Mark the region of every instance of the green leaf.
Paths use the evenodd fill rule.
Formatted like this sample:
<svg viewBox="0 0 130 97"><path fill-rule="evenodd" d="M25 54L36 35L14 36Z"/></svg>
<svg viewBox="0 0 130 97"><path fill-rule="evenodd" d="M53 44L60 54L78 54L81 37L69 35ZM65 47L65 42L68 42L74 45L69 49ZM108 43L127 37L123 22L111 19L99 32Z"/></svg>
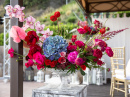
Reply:
<svg viewBox="0 0 130 97"><path fill-rule="evenodd" d="M84 77L85 73L81 68L80 70L81 73Z"/></svg>

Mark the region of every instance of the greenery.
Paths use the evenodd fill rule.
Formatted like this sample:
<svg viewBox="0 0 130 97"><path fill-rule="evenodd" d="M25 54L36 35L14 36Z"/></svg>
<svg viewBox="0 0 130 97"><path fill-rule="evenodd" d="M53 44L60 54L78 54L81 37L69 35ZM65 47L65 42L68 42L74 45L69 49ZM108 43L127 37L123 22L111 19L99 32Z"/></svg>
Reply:
<svg viewBox="0 0 130 97"><path fill-rule="evenodd" d="M1 33L0 36L0 46L3 46L4 44L4 33ZM9 36L9 35L7 32L6 37L7 40ZM8 40L6 43L7 46L8 42Z"/></svg>

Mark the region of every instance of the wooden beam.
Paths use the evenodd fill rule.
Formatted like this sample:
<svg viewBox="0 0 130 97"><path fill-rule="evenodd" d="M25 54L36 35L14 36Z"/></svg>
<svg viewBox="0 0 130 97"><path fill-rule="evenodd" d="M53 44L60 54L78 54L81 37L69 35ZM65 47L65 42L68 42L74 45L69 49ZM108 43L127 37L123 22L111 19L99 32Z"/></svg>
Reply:
<svg viewBox="0 0 130 97"><path fill-rule="evenodd" d="M10 90L10 97L23 97L23 61L20 61L16 62L16 60L17 60L19 56L14 56L14 58L11 58L11 75ZM18 44L13 42L13 40L11 37L11 46L14 50L15 51L20 54L23 55L23 42L22 42ZM17 4L21 6L23 6L23 0L10 0L10 4L13 6ZM11 26L17 25L21 27L22 27L23 24L19 22L18 23L18 19L14 18L12 19L11 20Z"/></svg>

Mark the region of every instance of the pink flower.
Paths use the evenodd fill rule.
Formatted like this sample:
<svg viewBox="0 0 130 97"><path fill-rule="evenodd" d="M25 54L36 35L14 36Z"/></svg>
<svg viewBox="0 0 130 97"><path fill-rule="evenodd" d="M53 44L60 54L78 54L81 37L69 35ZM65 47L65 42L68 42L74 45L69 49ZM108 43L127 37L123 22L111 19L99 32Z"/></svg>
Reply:
<svg viewBox="0 0 130 97"><path fill-rule="evenodd" d="M82 48L86 45L81 41L77 40L75 43L75 45L79 47L80 48Z"/></svg>
<svg viewBox="0 0 130 97"><path fill-rule="evenodd" d="M20 17L19 15L19 20L20 22L24 22L25 18L24 20L25 16L25 14L23 13L21 13Z"/></svg>
<svg viewBox="0 0 130 97"><path fill-rule="evenodd" d="M33 56L33 58L39 65L43 65L45 61L45 59L46 59L44 55L43 54L42 56L40 52L36 52Z"/></svg>
<svg viewBox="0 0 130 97"><path fill-rule="evenodd" d="M59 63L62 64L66 63L66 58L64 57L60 57L58 60Z"/></svg>
<svg viewBox="0 0 130 97"><path fill-rule="evenodd" d="M97 63L98 65L103 66L101 65L105 63L100 60L98 60Z"/></svg>
<svg viewBox="0 0 130 97"><path fill-rule="evenodd" d="M106 42L100 39L95 39L94 42L94 46L92 47L99 45L101 47L107 47L107 46Z"/></svg>
<svg viewBox="0 0 130 97"><path fill-rule="evenodd" d="M48 38L50 35L53 35L53 31L50 31L49 27L45 32L44 30L44 36L45 34Z"/></svg>
<svg viewBox="0 0 130 97"><path fill-rule="evenodd" d="M99 25L100 23L97 19L96 21L95 19L94 24Z"/></svg>
<svg viewBox="0 0 130 97"><path fill-rule="evenodd" d="M10 54L11 59L14 55L14 51L12 47L8 50L8 54Z"/></svg>
<svg viewBox="0 0 130 97"><path fill-rule="evenodd" d="M79 21L78 24L79 26L83 27L87 25L87 21Z"/></svg>
<svg viewBox="0 0 130 97"><path fill-rule="evenodd" d="M17 26L12 26L11 30L10 31L10 37L12 37L14 42L18 43L22 41L20 40L24 40L26 36L26 35L25 31L21 28Z"/></svg>
<svg viewBox="0 0 130 97"><path fill-rule="evenodd" d="M24 31L27 30L28 27L25 23L25 26L24 24L22 28Z"/></svg>
<svg viewBox="0 0 130 97"><path fill-rule="evenodd" d="M12 11L13 7L11 5L7 5L6 7L5 5L6 14L10 16L11 19L12 17Z"/></svg>
<svg viewBox="0 0 130 97"><path fill-rule="evenodd" d="M106 52L109 57L113 57L113 53L114 54L111 48L109 47L107 47L106 50Z"/></svg>
<svg viewBox="0 0 130 97"><path fill-rule="evenodd" d="M76 51L72 51L74 52L69 53L67 58L69 61L70 62L73 64L74 64L76 59L78 55L78 52Z"/></svg>
<svg viewBox="0 0 130 97"><path fill-rule="evenodd" d="M25 63L25 65L27 68L33 66L34 62L30 59L29 58L27 63Z"/></svg>
<svg viewBox="0 0 130 97"><path fill-rule="evenodd" d="M22 14L22 10L24 10L24 7L19 8L21 7L19 5L15 5L13 9L12 10L12 17L14 17L18 18L20 14L21 15Z"/></svg>
<svg viewBox="0 0 130 97"><path fill-rule="evenodd" d="M81 66L82 65L86 62L82 59L84 58L76 58L75 62L77 66L78 65Z"/></svg>
<svg viewBox="0 0 130 97"><path fill-rule="evenodd" d="M46 35L40 36L39 40L42 41L38 43L40 47L41 45L42 47L44 40L48 37Z"/></svg>
<svg viewBox="0 0 130 97"><path fill-rule="evenodd" d="M35 28L37 31L35 32L43 34L45 32L43 30L45 26L44 24L42 25L41 26L39 21L35 23Z"/></svg>
<svg viewBox="0 0 130 97"><path fill-rule="evenodd" d="M66 52L62 52L60 53L61 57L65 57L66 56Z"/></svg>
<svg viewBox="0 0 130 97"><path fill-rule="evenodd" d="M98 57L96 58L101 58L102 57L102 53L101 50L97 49L94 49L93 56Z"/></svg>
<svg viewBox="0 0 130 97"><path fill-rule="evenodd" d="M80 34L84 34L87 33L85 29L81 28L77 29L77 30Z"/></svg>
<svg viewBox="0 0 130 97"><path fill-rule="evenodd" d="M26 26L32 28L30 29L34 29L34 26L35 18L34 18L31 16L30 16L25 19L26 21L26 25L25 23Z"/></svg>

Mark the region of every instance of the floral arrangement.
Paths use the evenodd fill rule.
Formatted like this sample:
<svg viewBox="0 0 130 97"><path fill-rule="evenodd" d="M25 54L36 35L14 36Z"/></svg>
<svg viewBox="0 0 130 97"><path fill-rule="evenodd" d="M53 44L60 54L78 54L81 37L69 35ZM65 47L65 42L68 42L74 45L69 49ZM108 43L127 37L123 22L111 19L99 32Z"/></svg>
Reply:
<svg viewBox="0 0 130 97"><path fill-rule="evenodd" d="M124 31L125 29L120 30L112 32L106 32L110 30L110 28L108 27L102 26L102 23L101 23L97 20L94 21L94 26L88 25L86 20L85 22L79 21L79 24L78 22L79 27L77 30L79 33L84 35L86 34L93 35L93 36L84 42L82 40L78 40L76 35L72 35L70 42L69 42L57 33L57 35L53 36L53 31L50 31L50 29L44 30L45 25L40 23L38 20L36 23L36 19L31 16L25 18L25 14L23 13L24 7L20 7L19 5L15 5L13 8L10 4L5 7L7 15L11 18L13 17L18 18L20 22L24 22L25 23L22 28L17 26L12 26L10 33L10 37L12 37L14 42L19 43L21 42L21 39L24 43L25 46L29 48L29 51L25 58L28 62L24 64L27 68L31 66L37 66L37 70L42 69L51 68L63 70L67 70L72 73L76 71L76 70L80 70L82 75L86 73L83 71L87 68L91 69L92 68L102 68L101 66L105 64L101 60L102 56L106 53L109 57L113 57L113 52L111 48L112 47L109 47L105 41L109 39L118 33ZM58 19L61 15L59 11L56 11L50 18L51 21L58 21ZM12 48L7 52L9 53L11 58L17 53ZM17 60L19 60L24 56L22 56ZM29 27L30 31L27 30ZM107 70L110 71L109 67Z"/></svg>

